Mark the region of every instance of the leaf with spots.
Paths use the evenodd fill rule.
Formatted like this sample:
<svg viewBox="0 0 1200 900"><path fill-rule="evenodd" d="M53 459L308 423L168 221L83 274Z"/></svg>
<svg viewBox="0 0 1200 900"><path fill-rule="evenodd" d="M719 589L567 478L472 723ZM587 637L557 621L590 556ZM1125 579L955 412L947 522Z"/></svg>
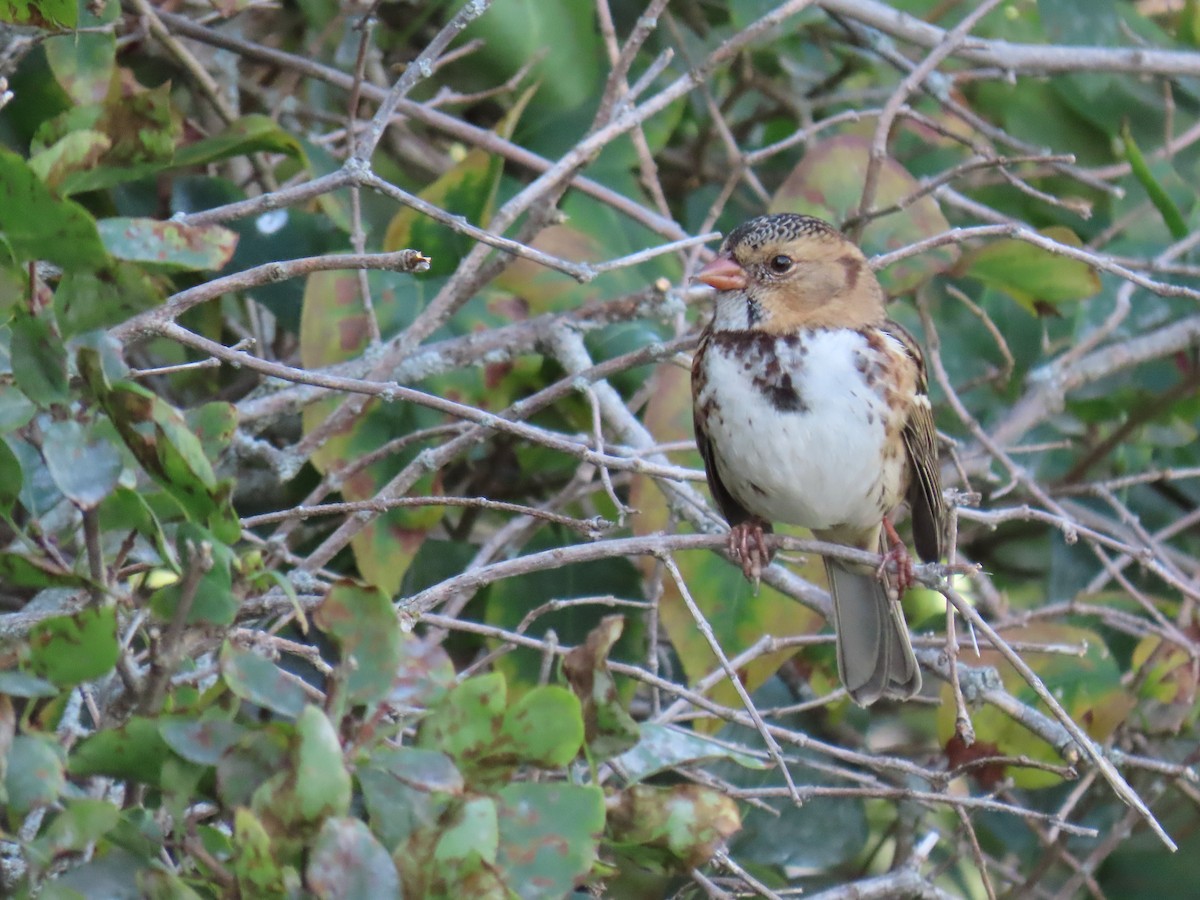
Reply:
<svg viewBox="0 0 1200 900"><path fill-rule="evenodd" d="M224 267L236 250L237 234L221 225L186 225L180 222L162 221L146 218L110 218L101 220L97 224L100 236L107 250L116 258L185 271L218 270Z"/></svg>
<svg viewBox="0 0 1200 900"><path fill-rule="evenodd" d="M333 586L313 615L315 623L338 643L341 654L339 670L345 698L350 704L376 703L388 696L402 661L404 637L395 610L387 596L381 590L360 586L350 581L340 581Z"/></svg>
<svg viewBox="0 0 1200 900"><path fill-rule="evenodd" d="M706 864L719 846L740 829L741 820L734 800L710 788L690 783L663 787L640 784L625 789L610 801L608 820L610 833L617 846L646 866L682 873Z"/></svg>
<svg viewBox="0 0 1200 900"><path fill-rule="evenodd" d="M605 799L600 787L558 783L515 783L499 790L498 811L500 838L496 862L509 888L524 900L556 900L568 894L583 881L597 860L600 836L605 826Z"/></svg>
<svg viewBox="0 0 1200 900"><path fill-rule="evenodd" d="M543 685L529 691L507 710L501 727L497 750L514 755L520 762L547 768L565 767L578 755L584 736L584 728L579 698L565 688L555 685Z"/></svg>
<svg viewBox="0 0 1200 900"><path fill-rule="evenodd" d="M306 868L306 885L319 900L398 900L402 896L399 873L389 854L361 820L350 818L330 818L323 823L310 852Z"/></svg>
<svg viewBox="0 0 1200 900"><path fill-rule="evenodd" d="M417 747L438 750L449 755L469 779L477 766L493 748L503 723L508 691L503 676L497 672L468 679L455 687L422 722L417 736Z"/></svg>

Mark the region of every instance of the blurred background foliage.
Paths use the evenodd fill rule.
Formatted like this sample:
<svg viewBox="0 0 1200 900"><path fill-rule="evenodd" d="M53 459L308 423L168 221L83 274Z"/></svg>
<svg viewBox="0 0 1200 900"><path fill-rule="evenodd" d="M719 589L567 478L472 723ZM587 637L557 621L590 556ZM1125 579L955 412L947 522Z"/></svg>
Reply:
<svg viewBox="0 0 1200 900"><path fill-rule="evenodd" d="M951 0L816 3L608 2L189 2L0 0L0 828L0 891L37 897L338 897L781 896L794 887L822 896L1163 897L1197 881L1196 727L1200 382L1195 251L1200 114L1200 6L1193 0L1010 0L993 4L969 38L1047 49L1140 48L1146 70L1129 72L1115 53L1086 64L983 64L955 52L901 96L897 88L929 50L873 17L951 30L980 4ZM701 244L607 266L650 247L731 227L764 211L807 211L847 228L882 265L893 317L926 339L948 483L959 491L958 560L981 568L954 581L1122 771L1184 851L1172 855L1064 740L1025 679L994 650L958 635L975 744L963 741L951 684L930 676L921 702L856 709L839 690L817 557L787 556L788 576L753 590L719 553L655 549L658 536L717 533L720 521L686 491L702 482L691 431L687 351L708 310L704 292L688 286ZM945 601L935 590L913 590L904 605L928 666L945 676ZM387 189L362 181L353 146L394 80L419 74L368 162ZM325 268L303 262L330 254L414 250L424 261ZM491 251L465 223L535 248L560 267ZM773 731L768 742L711 650L714 639ZM437 60L419 56L455 16L472 19ZM221 278L292 259L301 263L244 280ZM867 217L862 186L881 149ZM570 186L534 180L561 164ZM627 77L611 73L631 34Z"/></svg>

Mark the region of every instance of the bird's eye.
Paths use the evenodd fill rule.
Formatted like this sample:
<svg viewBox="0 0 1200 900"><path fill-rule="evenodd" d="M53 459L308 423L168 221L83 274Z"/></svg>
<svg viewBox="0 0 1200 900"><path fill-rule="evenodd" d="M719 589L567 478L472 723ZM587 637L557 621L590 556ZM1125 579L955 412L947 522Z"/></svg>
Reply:
<svg viewBox="0 0 1200 900"><path fill-rule="evenodd" d="M788 255L778 255L769 260L769 266L774 273L781 274L786 272L793 266L793 261Z"/></svg>

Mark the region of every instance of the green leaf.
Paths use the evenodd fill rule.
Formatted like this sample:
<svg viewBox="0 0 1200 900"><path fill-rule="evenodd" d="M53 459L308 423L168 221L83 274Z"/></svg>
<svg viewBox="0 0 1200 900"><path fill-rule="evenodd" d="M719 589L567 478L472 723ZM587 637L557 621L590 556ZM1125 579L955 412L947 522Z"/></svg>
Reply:
<svg viewBox="0 0 1200 900"><path fill-rule="evenodd" d="M306 887L321 900L386 900L402 897L399 875L390 855L362 821L353 818L331 819L324 822L311 849L306 870Z"/></svg>
<svg viewBox="0 0 1200 900"><path fill-rule="evenodd" d="M0 0L0 21L49 29L70 29L76 26L78 19L78 6L75 0Z"/></svg>
<svg viewBox="0 0 1200 900"><path fill-rule="evenodd" d="M11 361L14 379L18 388L32 401L43 408L56 404L66 404L70 398L65 346L47 319L21 311L16 314L10 324L12 331Z"/></svg>
<svg viewBox="0 0 1200 900"><path fill-rule="evenodd" d="M735 801L712 789L691 783L665 787L634 785L621 792L610 802L608 820L612 837L617 843L628 845L649 856L665 869L682 873L707 863L717 848L742 827Z"/></svg>
<svg viewBox="0 0 1200 900"><path fill-rule="evenodd" d="M20 816L34 809L46 806L57 801L66 783L64 769L63 749L52 738L29 734L15 736L8 750L4 775L4 787L7 797L7 807L14 814Z"/></svg>
<svg viewBox="0 0 1200 900"><path fill-rule="evenodd" d="M66 272L54 293L55 318L65 339L98 329L109 328L159 304L163 300L164 290L159 281L139 266L121 260L94 272Z"/></svg>
<svg viewBox="0 0 1200 900"><path fill-rule="evenodd" d="M10 697L31 698L50 697L58 694L59 690L50 682L19 670L0 671L0 695L6 695Z"/></svg>
<svg viewBox="0 0 1200 900"><path fill-rule="evenodd" d="M587 746L592 758L603 760L627 750L638 742L639 727L621 701L616 684L607 666L607 657L623 632L624 616L606 616L590 634L586 641L569 652L563 659L562 670L572 689L581 701Z"/></svg>
<svg viewBox="0 0 1200 900"><path fill-rule="evenodd" d="M1182 213L1160 182L1156 179L1131 132L1127 119L1122 124L1121 135L1125 156L1136 178L1143 187L1175 240L1181 240L1188 235L1189 230Z"/></svg>
<svg viewBox="0 0 1200 900"><path fill-rule="evenodd" d="M0 581L14 587L44 588L51 587L81 587L88 584L86 577L62 569L52 560L22 552L0 551Z"/></svg>
<svg viewBox="0 0 1200 900"><path fill-rule="evenodd" d="M1036 312L1038 301L1055 305L1087 298L1100 291L1100 280L1095 271L1085 262L1050 252L1030 243L1015 239L1003 239L991 243L969 254L960 262L957 271L1005 292L1030 312ZM1079 238L1066 227L1056 226L1042 230L1041 234L1060 243L1075 247L1082 246Z"/></svg>
<svg viewBox="0 0 1200 900"><path fill-rule="evenodd" d="M580 700L567 689L556 685L536 686L506 711L501 729L501 746L506 753L510 750L520 761L546 768L564 767L578 755L585 735Z"/></svg>
<svg viewBox="0 0 1200 900"><path fill-rule="evenodd" d="M506 579L491 586L487 595L485 616L488 624L514 630L529 613L552 600L595 596L609 594L620 597L637 595L642 578L636 567L625 558L590 562L534 572L524 576ZM580 645L604 617L600 606L587 606L552 611L541 614L525 633L540 636L553 628L561 644ZM495 668L505 674L514 693L538 682L541 663L538 654L524 649L502 655ZM612 655L617 658L638 658L645 636L644 623L640 617L629 617ZM572 543L577 539L558 529L544 529L525 547L528 553Z"/></svg>
<svg viewBox="0 0 1200 900"><path fill-rule="evenodd" d="M497 672L471 678L455 687L423 721L418 733L417 746L445 752L461 766L477 761L492 748L503 722L507 693L504 677Z"/></svg>
<svg viewBox="0 0 1200 900"><path fill-rule="evenodd" d="M212 401L185 411L185 419L189 428L199 439L204 454L211 459L216 459L229 448L238 423L238 410L233 404L222 401Z"/></svg>
<svg viewBox="0 0 1200 900"><path fill-rule="evenodd" d="M42 453L51 476L59 490L81 509L94 509L115 487L123 467L121 455L111 441L99 434L92 423L86 425L72 419L50 423L46 428L42 444Z"/></svg>
<svg viewBox="0 0 1200 900"><path fill-rule="evenodd" d="M236 250L237 233L216 224L194 226L172 221L162 221L146 218L111 218L100 220L97 224L98 233L107 249L115 258L188 271L222 269Z"/></svg>
<svg viewBox="0 0 1200 900"><path fill-rule="evenodd" d="M248 731L244 737L222 755L217 765L217 793L227 808L247 806L256 790L266 781L286 768L294 735L294 727L289 723L276 722L261 729Z"/></svg>
<svg viewBox="0 0 1200 900"><path fill-rule="evenodd" d="M225 751L237 744L247 733L247 727L224 718L189 719L173 718L161 720L159 727L159 733L166 744L183 759L199 765L212 766L218 763Z"/></svg>
<svg viewBox="0 0 1200 900"><path fill-rule="evenodd" d="M14 505L19 498L23 480L22 468L20 461L4 439L0 439L0 516L6 516L10 514Z"/></svg>
<svg viewBox="0 0 1200 900"><path fill-rule="evenodd" d="M283 716L294 717L299 715L309 702L306 693L296 680L267 659L252 652L242 650L227 641L221 650L220 661L222 677L234 694L247 701L263 707Z"/></svg>
<svg viewBox="0 0 1200 900"><path fill-rule="evenodd" d="M391 697L392 702L399 705L415 706L431 706L437 703L454 684L456 679L454 664L440 643L425 640L412 633L405 633L400 648L400 660L397 666Z"/></svg>
<svg viewBox="0 0 1200 900"><path fill-rule="evenodd" d="M89 129L81 129L65 135L48 147L30 157L29 166L48 187L57 188L73 173L92 169L111 148L111 140L101 132Z"/></svg>
<svg viewBox="0 0 1200 900"><path fill-rule="evenodd" d="M600 787L563 784L517 783L500 789L498 810L500 841L496 862L509 888L524 900L558 900L582 882L596 861L599 839L605 824L605 800Z"/></svg>
<svg viewBox="0 0 1200 900"><path fill-rule="evenodd" d="M157 785L160 781L163 764L170 754L169 746L161 739L157 720L137 716L120 727L101 731L86 738L74 748L69 761L69 770L73 776L105 775L116 778L129 779L138 783Z"/></svg>
<svg viewBox="0 0 1200 900"><path fill-rule="evenodd" d="M694 732L665 725L647 722L642 724L640 739L635 746L620 755L618 759L620 769L631 782L642 781L656 774L681 766L694 766L720 759L728 760L749 769L768 769L771 764L759 757L733 749L725 743L716 741Z"/></svg>
<svg viewBox="0 0 1200 900"><path fill-rule="evenodd" d="M78 798L68 802L64 811L57 816L44 835L35 842L36 853L46 859L72 851L82 851L102 838L116 827L120 819L120 810L111 802L96 799Z"/></svg>
<svg viewBox="0 0 1200 900"><path fill-rule="evenodd" d="M489 863L495 863L499 841L498 814L495 801L490 797L473 797L458 805L451 820L438 839L432 861L436 867L451 866L479 857Z"/></svg>
<svg viewBox="0 0 1200 900"><path fill-rule="evenodd" d="M47 60L56 80L75 104L82 105L102 102L109 92L116 57L115 35L111 32L90 32L51 37L46 40L44 46Z"/></svg>
<svg viewBox="0 0 1200 900"><path fill-rule="evenodd" d="M40 622L31 630L27 641L29 666L34 672L61 686L69 686L99 677L109 672L116 663L120 650L116 627L115 608L110 605L88 607L72 615L53 617Z"/></svg>
<svg viewBox="0 0 1200 900"><path fill-rule="evenodd" d="M48 260L67 270L96 268L104 264L108 258L93 219L83 207L71 201L57 199L42 182L32 168L15 153L0 147L0 250L6 247L18 263L30 260Z"/></svg>
<svg viewBox="0 0 1200 900"><path fill-rule="evenodd" d="M390 774L403 784L425 792L435 792L458 795L462 793L464 786L463 778L451 758L438 750L424 749L412 747L394 747L384 746L376 750L371 757L371 765Z"/></svg>
<svg viewBox="0 0 1200 900"><path fill-rule="evenodd" d="M177 552L180 570L184 574L193 566L202 564L199 554L206 550L212 565L200 575L186 620L187 624L206 623L229 626L235 619L239 602L234 594L232 583L235 560L233 551L202 526L189 522L179 524L176 534ZM161 620L171 621L181 600L186 574L155 592L150 599L150 607Z"/></svg>
<svg viewBox="0 0 1200 900"><path fill-rule="evenodd" d="M147 389L130 382L119 382L110 386L100 367L99 357L93 350L81 351L78 356L80 371L97 397L125 443L144 470L180 504L194 522L207 525L220 542L233 542L240 534L240 526L230 504L231 482L218 482L200 440L189 428L182 414Z"/></svg>
<svg viewBox="0 0 1200 900"><path fill-rule="evenodd" d="M327 817L344 815L349 809L352 786L351 777L344 764L341 747L334 726L318 707L307 705L296 719L294 744L289 765L271 777L256 789L251 800L251 808L265 819L277 821L290 835Z"/></svg>
<svg viewBox="0 0 1200 900"><path fill-rule="evenodd" d="M346 698L353 704L379 702L388 696L402 659L404 638L396 612L388 597L377 589L359 586L349 581L340 581L334 585L313 615L315 623L336 640L340 648L342 657L340 666Z"/></svg>
<svg viewBox="0 0 1200 900"><path fill-rule="evenodd" d="M242 895L247 897L260 896L276 896L284 893L284 874L272 853L270 835L260 820L248 808L240 807L234 813L234 853L232 861L232 868Z"/></svg>
<svg viewBox="0 0 1200 900"><path fill-rule="evenodd" d="M296 157L303 157L303 149L299 141L267 115L251 114L230 123L221 133L181 147L176 151L173 163L175 167L186 167L204 165L230 158L257 152L281 153Z"/></svg>

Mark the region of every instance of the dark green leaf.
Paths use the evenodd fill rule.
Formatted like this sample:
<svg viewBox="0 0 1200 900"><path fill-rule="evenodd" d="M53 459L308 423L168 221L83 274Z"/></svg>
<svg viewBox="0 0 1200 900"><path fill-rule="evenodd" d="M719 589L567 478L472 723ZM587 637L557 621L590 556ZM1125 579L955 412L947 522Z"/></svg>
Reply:
<svg viewBox="0 0 1200 900"><path fill-rule="evenodd" d="M122 457L111 441L98 434L94 426L69 419L52 423L45 428L42 451L47 467L58 488L69 499L82 509L93 509L113 490L122 470Z"/></svg>
<svg viewBox="0 0 1200 900"><path fill-rule="evenodd" d="M174 166L179 167L203 165L229 158L257 152L282 153L297 157L304 155L299 141L268 116L252 113L229 124L225 130L213 136L179 148L175 153Z"/></svg>
<svg viewBox="0 0 1200 900"><path fill-rule="evenodd" d="M293 717L298 715L309 701L305 692L294 677L287 674L273 663L258 654L240 649L227 641L222 650L220 660L223 679L236 696L284 716Z"/></svg>
<svg viewBox="0 0 1200 900"><path fill-rule="evenodd" d="M13 506L18 500L23 482L22 470L20 461L4 439L0 438L0 516L6 516L11 513Z"/></svg>
<svg viewBox="0 0 1200 900"><path fill-rule="evenodd" d="M0 553L0 581L12 586L37 588L56 587L81 587L88 583L85 577L61 569L56 562L32 554L5 551Z"/></svg>
<svg viewBox="0 0 1200 900"><path fill-rule="evenodd" d="M160 734L167 745L182 758L196 764L208 766L216 765L225 751L236 744L246 733L246 727L224 718L206 718L201 720L187 719L167 719L160 723Z"/></svg>
<svg viewBox="0 0 1200 900"><path fill-rule="evenodd" d="M18 312L11 322L12 338L11 356L14 379L18 388L32 401L42 407L66 403L69 399L69 391L66 350L62 341L45 318Z"/></svg>
<svg viewBox="0 0 1200 900"><path fill-rule="evenodd" d="M194 566L201 566L210 561L210 565L200 576L192 595L192 602L186 621L191 624L204 622L219 625L227 625L233 622L238 608L238 599L234 595L232 586L234 559L233 551L208 530L190 522L184 522L177 528L176 543L180 568L184 575L154 593L150 601L151 608L159 618L168 621L173 618L180 602L188 570Z"/></svg>
<svg viewBox="0 0 1200 900"><path fill-rule="evenodd" d="M57 800L65 785L63 751L53 739L37 735L16 735L8 751L4 784L7 797L7 806L14 814L23 815L33 809L49 805Z"/></svg>

